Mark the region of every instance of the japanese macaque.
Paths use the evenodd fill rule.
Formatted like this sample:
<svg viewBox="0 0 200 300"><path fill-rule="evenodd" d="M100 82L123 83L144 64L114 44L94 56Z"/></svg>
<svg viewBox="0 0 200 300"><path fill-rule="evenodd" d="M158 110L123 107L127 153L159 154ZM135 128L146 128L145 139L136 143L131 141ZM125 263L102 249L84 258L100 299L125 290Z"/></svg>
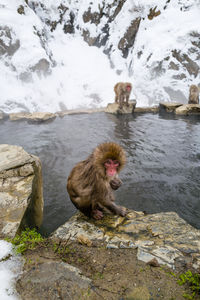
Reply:
<svg viewBox="0 0 200 300"><path fill-rule="evenodd" d="M189 91L189 99L188 104L199 104L199 88L195 85L191 85Z"/></svg>
<svg viewBox="0 0 200 300"><path fill-rule="evenodd" d="M125 153L121 146L112 142L103 143L96 147L92 153L87 159L80 162L73 168L68 178L67 185L67 190L71 200L76 207L87 216L98 220L103 218L103 212L104 208L114 214L122 216L126 216L126 209L122 207L118 206L114 203L115 198L114 197L113 190L117 190L122 183L118 176L118 174L125 165L126 158Z"/></svg>
<svg viewBox="0 0 200 300"><path fill-rule="evenodd" d="M115 102L118 103L119 101L119 105L121 109L126 99L126 105L129 106L128 102L129 100L130 95L132 88L132 84L128 82L119 82L114 86L115 98Z"/></svg>

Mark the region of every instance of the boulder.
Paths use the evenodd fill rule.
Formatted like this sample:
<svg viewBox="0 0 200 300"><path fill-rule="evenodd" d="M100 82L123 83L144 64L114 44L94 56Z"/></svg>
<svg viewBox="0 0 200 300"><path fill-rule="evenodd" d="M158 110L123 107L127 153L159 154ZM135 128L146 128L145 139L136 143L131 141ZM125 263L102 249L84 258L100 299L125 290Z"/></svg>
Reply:
<svg viewBox="0 0 200 300"><path fill-rule="evenodd" d="M54 120L56 118L56 114L48 112L36 112L32 113L24 112L20 112L18 113L11 113L9 116L9 117L11 121L26 120L34 122L42 122Z"/></svg>
<svg viewBox="0 0 200 300"><path fill-rule="evenodd" d="M128 211L127 217L123 217L110 215L104 215L104 219L96 221L88 218L79 212L67 222L56 230L51 237L56 242L73 240L80 241L87 241L86 245L90 248L92 244L98 244L110 249L130 248L137 249L137 259L149 264L166 265L173 269L177 266L183 266L189 263L192 267L196 269L200 268L200 230L194 228L178 216L175 212L171 212L152 214L145 214L142 212Z"/></svg>
<svg viewBox="0 0 200 300"><path fill-rule="evenodd" d="M0 238L9 237L13 237L22 230L25 226L32 227L40 227L43 215L43 197L42 180L41 163L38 157L31 155L24 151L22 147L4 144L0 144L0 149Z"/></svg>
<svg viewBox="0 0 200 300"><path fill-rule="evenodd" d="M171 112L169 113L174 112L175 112L176 108L177 108L183 105L182 103L174 102L160 102L159 105L160 111Z"/></svg>
<svg viewBox="0 0 200 300"><path fill-rule="evenodd" d="M187 105L183 105L177 108L176 107L175 113L178 115L200 115L200 105L198 104L185 104Z"/></svg>
<svg viewBox="0 0 200 300"><path fill-rule="evenodd" d="M131 100L130 102L129 100L129 106L123 105L122 109L119 108L119 104L117 103L109 103L105 109L105 112L115 114L129 114L134 113L135 105L136 107L136 102L135 100Z"/></svg>

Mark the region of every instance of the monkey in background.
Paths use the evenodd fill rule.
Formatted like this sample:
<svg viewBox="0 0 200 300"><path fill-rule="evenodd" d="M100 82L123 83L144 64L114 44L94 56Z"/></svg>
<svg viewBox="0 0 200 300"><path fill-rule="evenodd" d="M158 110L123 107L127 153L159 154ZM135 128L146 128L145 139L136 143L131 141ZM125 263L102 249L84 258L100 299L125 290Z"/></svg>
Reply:
<svg viewBox="0 0 200 300"><path fill-rule="evenodd" d="M191 85L189 91L189 99L188 104L199 104L199 88L195 85Z"/></svg>
<svg viewBox="0 0 200 300"><path fill-rule="evenodd" d="M103 143L96 147L92 153L87 159L80 162L72 169L67 181L67 190L71 200L76 207L87 216L98 220L103 218L103 208L105 208L114 214L122 216L126 216L126 209L116 205L114 202L115 198L114 197L113 190L117 190L122 183L118 176L118 174L124 166L126 159L124 150L116 143L109 142L107 143Z"/></svg>
<svg viewBox="0 0 200 300"><path fill-rule="evenodd" d="M115 98L115 103L118 103L119 101L119 107L122 108L125 101L126 99L126 105L129 106L128 102L129 100L130 94L132 90L132 84L128 82L119 82L114 86Z"/></svg>

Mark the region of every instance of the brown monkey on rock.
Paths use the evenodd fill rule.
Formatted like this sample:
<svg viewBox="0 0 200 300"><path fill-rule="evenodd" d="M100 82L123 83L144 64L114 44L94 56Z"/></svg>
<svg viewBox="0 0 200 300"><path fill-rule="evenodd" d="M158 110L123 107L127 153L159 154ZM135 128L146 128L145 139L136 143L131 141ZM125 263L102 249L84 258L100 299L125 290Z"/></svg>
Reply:
<svg viewBox="0 0 200 300"><path fill-rule="evenodd" d="M116 205L114 202L115 198L114 197L113 191L119 188L122 183L118 176L118 174L125 165L126 158L125 153L121 146L112 142L103 143L96 147L92 153L87 159L80 162L73 168L68 178L67 185L67 190L71 200L76 207L87 216L92 217L95 219L99 219L103 218L103 208L107 209L114 214L122 216L126 216L126 209Z"/></svg>
<svg viewBox="0 0 200 300"><path fill-rule="evenodd" d="M128 82L118 82L114 87L115 97L115 101L116 103L120 102L119 103L120 108L122 108L125 102L128 107L129 105L128 103L130 95L132 88L132 84ZM125 101L126 99L126 103Z"/></svg>
<svg viewBox="0 0 200 300"><path fill-rule="evenodd" d="M189 99L188 104L199 104L199 90L198 86L194 85L191 85L189 91Z"/></svg>

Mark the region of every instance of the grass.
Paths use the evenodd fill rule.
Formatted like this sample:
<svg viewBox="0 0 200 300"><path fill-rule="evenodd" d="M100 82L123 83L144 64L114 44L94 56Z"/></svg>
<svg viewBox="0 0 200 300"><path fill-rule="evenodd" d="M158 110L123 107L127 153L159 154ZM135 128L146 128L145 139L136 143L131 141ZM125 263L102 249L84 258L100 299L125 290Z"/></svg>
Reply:
<svg viewBox="0 0 200 300"><path fill-rule="evenodd" d="M31 249L32 250L40 243L44 241L43 237L37 232L35 228L33 229L26 228L24 231L22 231L20 235L16 235L13 239L7 239L7 241L11 242L14 246L16 253L20 254L24 254L26 251Z"/></svg>
<svg viewBox="0 0 200 300"><path fill-rule="evenodd" d="M196 273L193 273L189 270L179 276L178 284L181 285L186 284L188 285L190 290L191 290L191 294L183 294L183 297L187 299L191 300L195 298L195 296L200 295L200 274Z"/></svg>

